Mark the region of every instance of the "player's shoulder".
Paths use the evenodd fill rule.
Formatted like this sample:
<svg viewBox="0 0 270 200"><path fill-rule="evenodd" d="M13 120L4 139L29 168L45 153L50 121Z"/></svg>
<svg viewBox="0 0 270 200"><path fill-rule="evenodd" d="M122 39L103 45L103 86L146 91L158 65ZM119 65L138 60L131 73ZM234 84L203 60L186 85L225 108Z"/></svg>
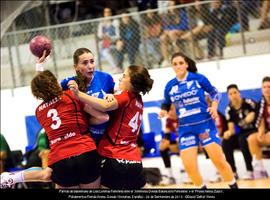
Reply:
<svg viewBox="0 0 270 200"><path fill-rule="evenodd" d="M167 82L167 85L166 83L165 89L171 88L172 87L178 83L178 81L176 77Z"/></svg>
<svg viewBox="0 0 270 200"><path fill-rule="evenodd" d="M109 73L97 70L95 70L95 76L102 78L105 78L112 79L112 77Z"/></svg>
<svg viewBox="0 0 270 200"><path fill-rule="evenodd" d="M256 103L253 99L249 98L243 98L243 101L247 104L252 105L250 106L255 107L256 105Z"/></svg>
<svg viewBox="0 0 270 200"><path fill-rule="evenodd" d="M74 80L77 78L74 76L69 76L65 78L60 81L60 82L62 86L62 87L66 85L70 80Z"/></svg>
<svg viewBox="0 0 270 200"><path fill-rule="evenodd" d="M187 79L190 80L188 79L195 80L201 80L206 79L206 76L200 73L196 72L197 73L189 72Z"/></svg>

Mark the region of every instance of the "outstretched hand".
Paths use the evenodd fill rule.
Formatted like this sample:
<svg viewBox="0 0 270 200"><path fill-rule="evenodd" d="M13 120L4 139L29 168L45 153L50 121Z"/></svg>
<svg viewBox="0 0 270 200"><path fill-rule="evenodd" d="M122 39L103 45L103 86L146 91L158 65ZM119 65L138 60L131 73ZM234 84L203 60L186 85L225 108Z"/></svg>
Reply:
<svg viewBox="0 0 270 200"><path fill-rule="evenodd" d="M39 59L38 57L36 63L43 63L48 59L50 55L46 56L46 52L48 51L44 50L42 55Z"/></svg>

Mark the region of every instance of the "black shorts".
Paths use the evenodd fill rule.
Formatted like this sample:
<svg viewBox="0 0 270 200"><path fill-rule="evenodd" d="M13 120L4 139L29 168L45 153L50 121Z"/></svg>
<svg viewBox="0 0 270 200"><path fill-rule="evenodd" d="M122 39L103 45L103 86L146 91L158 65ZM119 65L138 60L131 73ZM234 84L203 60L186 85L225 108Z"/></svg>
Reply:
<svg viewBox="0 0 270 200"><path fill-rule="evenodd" d="M76 186L80 184L87 184L92 182L96 180L100 175L100 170L101 172L100 165L100 157L95 149L92 151L88 152L59 161L50 166L53 170L51 178L53 182L61 186L66 187Z"/></svg>
<svg viewBox="0 0 270 200"><path fill-rule="evenodd" d="M141 161L140 163L132 161L122 160L118 159L102 158L101 177L101 185L111 189L139 189L143 187L146 183L145 174L144 176L143 169Z"/></svg>
<svg viewBox="0 0 270 200"><path fill-rule="evenodd" d="M164 133L164 137L163 138L167 140L169 140L171 145L176 144L177 144L177 142L178 136L173 132L169 132L171 133Z"/></svg>

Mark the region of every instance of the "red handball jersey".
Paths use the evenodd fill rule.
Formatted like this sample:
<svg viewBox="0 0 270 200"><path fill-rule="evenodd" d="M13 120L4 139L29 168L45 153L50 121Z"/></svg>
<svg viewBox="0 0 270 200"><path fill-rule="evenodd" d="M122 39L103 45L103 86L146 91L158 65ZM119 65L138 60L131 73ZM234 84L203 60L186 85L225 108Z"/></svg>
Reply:
<svg viewBox="0 0 270 200"><path fill-rule="evenodd" d="M141 161L141 157L136 143L140 128L142 119L143 107L143 103L140 95L136 95L136 94L124 91L118 95L114 95L118 103L118 109L113 112L111 116L111 120L108 128L105 134L105 137L102 138L99 144L98 149L99 154L105 157L116 159L122 159L134 161Z"/></svg>
<svg viewBox="0 0 270 200"><path fill-rule="evenodd" d="M88 122L87 117L83 110L83 107L69 90L63 93L60 98L55 98L50 101L41 103L36 110L36 116L41 125L45 130L48 137L51 150L49 157L48 164L50 165L63 159L73 156L79 155L86 152L96 149L96 146L88 131Z"/></svg>
<svg viewBox="0 0 270 200"><path fill-rule="evenodd" d="M166 119L166 128L170 130L172 132L177 133L178 121L178 119L173 119L169 117Z"/></svg>

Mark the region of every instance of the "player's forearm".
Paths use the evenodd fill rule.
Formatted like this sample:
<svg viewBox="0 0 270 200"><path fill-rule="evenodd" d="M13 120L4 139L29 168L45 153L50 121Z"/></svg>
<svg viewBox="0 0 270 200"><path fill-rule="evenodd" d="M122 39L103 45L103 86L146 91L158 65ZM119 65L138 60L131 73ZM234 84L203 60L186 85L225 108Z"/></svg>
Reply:
<svg viewBox="0 0 270 200"><path fill-rule="evenodd" d="M252 112L248 114L245 119L245 122L248 124L254 121L255 116L255 112Z"/></svg>
<svg viewBox="0 0 270 200"><path fill-rule="evenodd" d="M105 112L107 111L116 109L118 107L115 105L115 101L111 102L109 102L103 99L101 99L94 97L88 95L82 92L79 92L78 94L78 98L83 102L90 105L96 109L100 111Z"/></svg>

